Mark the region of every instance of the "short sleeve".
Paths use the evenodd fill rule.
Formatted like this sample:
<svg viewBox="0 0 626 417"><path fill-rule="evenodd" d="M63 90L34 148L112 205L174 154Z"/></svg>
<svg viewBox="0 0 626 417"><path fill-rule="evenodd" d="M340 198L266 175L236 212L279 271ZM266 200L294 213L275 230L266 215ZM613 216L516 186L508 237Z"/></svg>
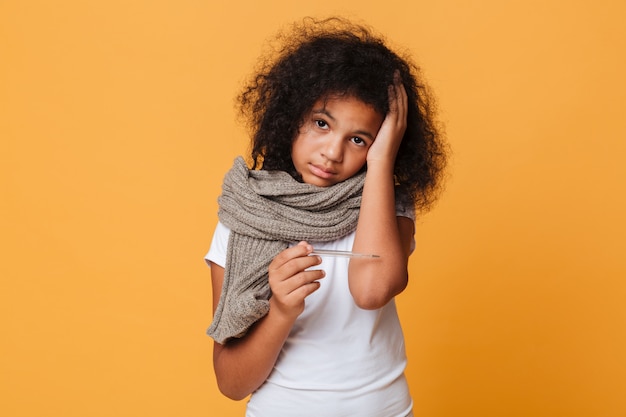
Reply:
<svg viewBox="0 0 626 417"><path fill-rule="evenodd" d="M397 199L396 200L396 216L399 217L405 217L409 218L415 222L415 211L414 207L410 206L408 206L408 207L403 204Z"/></svg>
<svg viewBox="0 0 626 417"><path fill-rule="evenodd" d="M410 219L415 223L416 214L415 216L415 210L413 206L406 206L399 201L399 199L396 199L396 217L406 217ZM411 242L410 253L414 252L416 245L415 238L413 238Z"/></svg>
<svg viewBox="0 0 626 417"><path fill-rule="evenodd" d="M214 232L213 238L208 252L204 258L207 263L212 262L222 267L225 267L228 243L230 233L230 229L219 221Z"/></svg>

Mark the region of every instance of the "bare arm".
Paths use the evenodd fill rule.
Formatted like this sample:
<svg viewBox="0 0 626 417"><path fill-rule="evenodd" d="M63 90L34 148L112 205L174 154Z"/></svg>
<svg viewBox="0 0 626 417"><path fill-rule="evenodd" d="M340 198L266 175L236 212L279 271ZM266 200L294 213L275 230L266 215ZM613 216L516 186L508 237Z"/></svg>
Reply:
<svg viewBox="0 0 626 417"><path fill-rule="evenodd" d="M350 290L357 305L362 308L369 309L380 308L405 289L408 281L407 265L413 231L413 222L409 219L396 216L394 189L394 167L396 155L406 128L407 95L402 85L397 79L394 86L390 88L390 109L373 143L368 152L367 161L368 166L353 250L358 252L373 253L380 255L378 259L351 259L349 267L349 280Z"/></svg>
<svg viewBox="0 0 626 417"><path fill-rule="evenodd" d="M323 278L324 272L320 270L306 271L304 270L321 262L319 257L307 256L312 250L311 246L303 242L280 253L269 266L269 279L272 290L269 313L255 324L243 338L231 340L222 345L214 342L213 363L218 385L222 393L232 399L239 400L244 398L255 390L266 380L273 368L282 347L298 315L304 310L304 298L319 288L319 284L316 280ZM211 262L213 300L214 313L221 293L225 269Z"/></svg>

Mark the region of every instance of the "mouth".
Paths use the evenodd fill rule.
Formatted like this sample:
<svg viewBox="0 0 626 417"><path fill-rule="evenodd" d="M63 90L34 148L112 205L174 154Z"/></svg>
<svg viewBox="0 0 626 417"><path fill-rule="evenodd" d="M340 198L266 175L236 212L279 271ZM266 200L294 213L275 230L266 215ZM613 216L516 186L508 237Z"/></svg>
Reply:
<svg viewBox="0 0 626 417"><path fill-rule="evenodd" d="M324 167L323 165L309 164L309 167L312 174L318 177L325 179L329 179L335 176L336 174L337 173L333 170L329 168Z"/></svg>

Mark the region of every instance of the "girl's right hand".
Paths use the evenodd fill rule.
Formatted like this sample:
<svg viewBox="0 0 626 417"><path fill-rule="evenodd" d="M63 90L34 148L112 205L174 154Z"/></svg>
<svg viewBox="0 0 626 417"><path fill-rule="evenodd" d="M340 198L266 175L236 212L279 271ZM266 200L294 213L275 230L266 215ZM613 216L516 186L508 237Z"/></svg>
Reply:
<svg viewBox="0 0 626 417"><path fill-rule="evenodd" d="M311 267L321 263L321 257L308 255L314 250L311 245L306 242L301 242L297 245L286 249L279 253L269 265L269 283L272 293L270 300L270 310L273 309L293 321L304 311L305 298L319 288L320 284L317 280L324 278L325 274L324 270L306 270Z"/></svg>
<svg viewBox="0 0 626 417"><path fill-rule="evenodd" d="M214 369L221 392L235 400L242 400L261 386L270 374L295 321L304 309L304 301L307 296L318 289L320 285L317 281L325 276L322 270L306 270L321 263L321 258L317 256L309 256L313 249L308 243L302 242L297 245L280 252L269 265L269 282L272 292L269 312L254 324L242 338L233 338L224 344L214 343L213 356ZM211 267L214 299L214 306L218 305L224 278L224 268L212 263Z"/></svg>

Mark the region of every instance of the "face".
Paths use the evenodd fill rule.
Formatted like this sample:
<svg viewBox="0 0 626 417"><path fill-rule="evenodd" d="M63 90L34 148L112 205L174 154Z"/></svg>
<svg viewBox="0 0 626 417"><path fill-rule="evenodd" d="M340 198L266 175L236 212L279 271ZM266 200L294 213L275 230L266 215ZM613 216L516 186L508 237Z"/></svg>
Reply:
<svg viewBox="0 0 626 417"><path fill-rule="evenodd" d="M322 99L317 101L310 112L305 117L303 123L292 145L291 157L295 167L305 183L324 187L336 184L353 176L361 170L366 162L367 153L374 140L383 120L383 116L371 106L353 97L344 96Z"/></svg>

